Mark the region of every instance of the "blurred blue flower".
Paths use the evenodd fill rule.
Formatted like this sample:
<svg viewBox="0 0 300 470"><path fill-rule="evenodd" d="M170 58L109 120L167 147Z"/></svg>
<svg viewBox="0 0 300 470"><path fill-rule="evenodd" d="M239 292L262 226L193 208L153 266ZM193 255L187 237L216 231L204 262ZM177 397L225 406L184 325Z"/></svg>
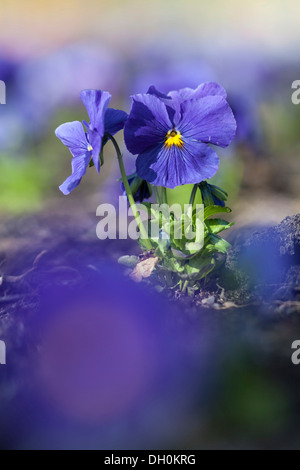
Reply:
<svg viewBox="0 0 300 470"><path fill-rule="evenodd" d="M202 58L199 52L199 46L187 36L181 34L176 31L176 34L162 35L153 40L147 41L141 44L133 57L131 82L129 91L133 94L144 92L148 89L150 83L155 83L156 87L163 92L167 93L171 90L178 90L185 87L196 88L200 83L217 81L217 75L207 61Z"/></svg>
<svg viewBox="0 0 300 470"><path fill-rule="evenodd" d="M216 81L216 75L211 68L202 61L198 59L190 60L175 61L172 63L169 58L168 60L164 61L151 62L151 68L147 67L141 70L139 63L139 69L132 79L131 92L134 94L141 92L145 92L148 88L150 83L155 83L157 88L164 93L167 93L171 90L178 90L185 87L196 88L201 83L211 81Z"/></svg>
<svg viewBox="0 0 300 470"><path fill-rule="evenodd" d="M122 60L114 51L94 42L92 43L78 43L61 49L43 57L26 62L18 71L16 75L16 88L15 93L17 98L20 111L26 118L27 130L32 134L40 134L43 128L47 126L50 118L60 109L76 105L78 95L82 89L110 89L112 93L116 95L120 92L124 74Z"/></svg>
<svg viewBox="0 0 300 470"><path fill-rule="evenodd" d="M18 69L19 65L17 62L12 60L7 57L3 56L0 56L0 80L4 81L8 86L15 76L16 73Z"/></svg>
<svg viewBox="0 0 300 470"><path fill-rule="evenodd" d="M98 244L85 244L68 238L65 243L51 250L36 273L36 288L40 295L27 329L23 349L14 358L23 357L23 361L30 366L21 369L16 358L10 366L16 377L22 377L22 389L12 397L8 380L0 384L5 396L0 402L0 440L3 444L13 417L15 425L10 444L15 448L45 448L54 445L59 448L133 449L156 448L160 446L176 445L185 435L192 415L200 422L218 362L215 358L215 339L207 322L201 318L182 322L182 306L170 304L166 296L160 295L146 286L134 283L125 277L120 268L96 255ZM63 264L69 267L65 275L53 268L63 254ZM103 255L111 252L110 243L104 242L99 245ZM33 348L26 347L29 337Z"/></svg>
<svg viewBox="0 0 300 470"><path fill-rule="evenodd" d="M273 98L272 94L274 89L275 71L273 63L265 58L249 51L246 54L244 50L235 50L225 54L220 58L220 54L216 55L210 54L209 62L216 72L219 78L220 83L226 88L228 95L228 101L234 112L237 122L237 127L236 142L245 144L253 150L261 150L265 144L262 133L261 108L261 104Z"/></svg>
<svg viewBox="0 0 300 470"><path fill-rule="evenodd" d="M14 153L19 151L24 144L26 137L24 131L25 124L24 120L18 111L18 107L12 106L9 102L5 106L1 106L0 121L0 152L5 152Z"/></svg>

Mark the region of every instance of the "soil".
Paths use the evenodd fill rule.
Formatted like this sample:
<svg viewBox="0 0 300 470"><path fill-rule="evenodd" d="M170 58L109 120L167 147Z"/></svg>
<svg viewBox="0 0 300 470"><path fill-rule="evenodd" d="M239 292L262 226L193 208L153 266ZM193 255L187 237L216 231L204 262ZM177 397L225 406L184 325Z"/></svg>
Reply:
<svg viewBox="0 0 300 470"><path fill-rule="evenodd" d="M287 218L277 226L257 231L244 229L236 234L225 264L219 275L205 286L192 298L179 293L167 294L168 300L174 307L170 322L192 331L187 350L198 359L199 350L198 343L203 334L203 325L209 330L211 346L224 373L216 375L214 386L221 391L210 398L203 405L209 415L203 423L203 409L198 407L188 416L185 431L185 439L180 435L178 446L192 449L196 447L295 448L300 444L300 430L297 422L300 417L300 402L298 391L300 380L298 369L291 361L293 341L300 339L300 215ZM40 215L6 220L0 226L0 339L5 339L12 367L4 373L0 369L0 422L0 448L13 448L22 446L17 432L18 420L13 410L16 398L22 395L29 370L27 359L32 352L37 352L39 344L31 332L32 324L43 298L44 293L59 285L64 289L78 290L81 286L88 287L91 272L100 272L103 263L112 262L116 264L119 257L129 253L138 255L138 248L129 241L98 241L95 235L95 220L89 220L77 224L72 217L68 218L55 215L44 217ZM266 422L276 418L273 413L282 415L282 425L275 431L264 422L259 424L260 428L266 428L262 433L252 429L249 422L235 416L225 399L225 388L231 386L231 404L235 396L233 379L235 367L239 376L249 368L261 377L267 377L276 389L284 390L284 405L270 409L270 414L266 416ZM224 406L228 412L219 412L219 406ZM197 420L197 412L202 419Z"/></svg>
<svg viewBox="0 0 300 470"><path fill-rule="evenodd" d="M232 303L237 307L256 305L262 315L267 314L274 317L300 313L300 215L284 219L278 226L252 233L254 229L242 231L236 235L233 245L227 255L226 263L217 281L221 294L216 291L216 303L229 308Z"/></svg>

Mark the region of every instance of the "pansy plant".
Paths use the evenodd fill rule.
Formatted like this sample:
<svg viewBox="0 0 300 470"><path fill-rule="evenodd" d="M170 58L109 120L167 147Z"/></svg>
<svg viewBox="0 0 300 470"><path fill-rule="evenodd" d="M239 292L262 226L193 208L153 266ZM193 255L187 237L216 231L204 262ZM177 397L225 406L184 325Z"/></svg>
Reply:
<svg viewBox="0 0 300 470"><path fill-rule="evenodd" d="M226 207L227 195L225 191L207 182L218 171L219 161L215 147L225 148L230 144L236 133L236 121L226 98L226 91L217 83L204 83L194 90L188 88L166 94L162 93L152 86L147 93L132 96L132 107L129 115L122 111L108 108L111 96L107 92L91 90L81 92L81 99L86 107L90 122L74 122L61 125L56 131L56 135L69 149L72 155L72 175L59 187L64 194L68 194L77 187L89 166L95 166L98 173L104 162L103 149L108 140L112 141L116 151L121 173L122 189L126 194L136 220L140 234L139 242L144 253L141 258L129 256L121 258L120 262L134 268L133 274L140 280L151 276L161 287L178 288L191 293L221 264L229 245L219 234L233 225L215 215L227 213L231 210ZM168 189L193 184L188 208L179 220L171 212L167 218L162 217L157 205L168 204ZM113 135L124 128L125 145L129 152L136 156L136 172L130 176L126 175L123 158L117 143ZM202 240L175 236L181 225L189 225L192 233L197 233L197 212L195 206L195 200L202 202L204 227ZM155 193L155 202L144 202L142 209L158 224L159 236L154 238L151 234L150 223L142 223L140 211L136 204L150 198Z"/></svg>

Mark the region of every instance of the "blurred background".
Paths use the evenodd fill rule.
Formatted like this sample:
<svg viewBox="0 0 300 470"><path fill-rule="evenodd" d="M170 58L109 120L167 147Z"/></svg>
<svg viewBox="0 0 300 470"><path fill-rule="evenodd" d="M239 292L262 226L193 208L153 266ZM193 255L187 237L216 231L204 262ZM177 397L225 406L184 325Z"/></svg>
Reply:
<svg viewBox="0 0 300 470"><path fill-rule="evenodd" d="M67 240L69 228L61 228L71 218L83 234L87 228L95 236L97 206L101 203L115 202L120 192L119 176L114 154L109 143L106 148L106 164L99 177L93 167L69 198L62 195L57 187L70 175L71 155L55 136L54 131L62 122L87 119L79 94L82 89L91 88L107 90L112 94L111 106L130 111L130 94L146 91L151 84L164 92L185 87L194 87L205 81L217 81L225 87L238 124L237 136L228 150L220 152L221 168L214 181L228 191L233 220L237 230L246 226L263 226L277 224L285 217L300 212L300 107L292 104L292 83L300 78L300 40L299 23L300 5L298 0L253 0L246 2L235 0L202 2L194 0L45 0L11 0L0 4L0 79L6 82L6 105L0 105L0 265L10 252L9 272L21 274L20 264L38 254L36 240L43 240L50 246L54 238ZM16 362L15 366L20 378L18 385L8 376L0 393L2 427L0 433L1 447L73 447L126 448L169 445L188 448L214 447L269 447L298 445L297 412L300 408L298 396L286 390L286 383L295 379L285 371L278 379L276 370L268 369L263 361L249 353L255 343L255 329L231 331L229 323L220 315L225 334L216 340L215 326L200 329L206 338L212 328L214 336L213 349L218 349L219 341L224 342L221 357L215 357L206 344L192 331L174 331L175 354L166 355L166 364L153 365L156 386L147 407L132 415L126 405L135 401L144 378L144 366L154 354L162 354L169 334L161 330L160 319L153 322L157 343L148 348L138 342L128 351L122 337L122 322L107 350L113 367L120 359L114 356L116 342L133 363L133 387L126 391L124 400L111 399L109 387L103 390L93 375L93 368L120 388L127 384L122 370L116 380L111 375L104 360L87 371L64 378L74 358L66 345L70 324L76 337L82 333L79 319L72 320L67 310L59 321L56 316L45 337L49 348L44 351L41 368L27 400L14 402L33 365ZM129 321L123 331L149 340L149 324L138 321L137 308L132 311L130 287L127 294ZM182 358L182 343L185 357L189 348L193 349L194 361L191 371L177 377L174 368ZM264 351L271 356L273 343L278 334L289 355L289 337L276 330L269 334L269 342ZM89 362L89 354L102 354L98 347L103 338L99 328L82 364ZM26 327L18 325L1 327L0 332L12 330L14 339ZM171 371L172 381L158 394L166 368ZM128 174L134 170L134 159L123 147ZM88 344L95 320L92 308L86 334ZM51 404L43 402L36 383L49 394ZM88 407L81 406L92 390L93 401ZM86 391L77 385L83 376L89 387ZM121 322L120 307L114 307L117 325ZM15 434L20 415L22 419L21 437ZM27 422L33 418L32 432L27 434ZM98 413L91 428L90 419L95 409ZM114 414L117 401L121 411L116 419ZM183 314L194 315L188 304ZM93 249L101 251L99 242L95 239ZM107 406L112 406L113 414L106 417ZM109 319L112 307L108 305L105 320ZM81 356L81 348L75 348L77 361ZM114 277L107 292L114 292ZM144 359L142 364L135 360L140 353ZM102 405L97 402L97 392L103 398ZM56 356L51 355L57 344L59 348ZM68 418L61 419L61 407ZM295 443L289 439L295 429ZM74 401L68 401L75 388ZM62 379L64 388L56 387ZM19 356L25 352L20 345ZM162 308L158 301L155 311ZM61 365L61 355L67 356ZM51 225L54 236L48 232Z"/></svg>

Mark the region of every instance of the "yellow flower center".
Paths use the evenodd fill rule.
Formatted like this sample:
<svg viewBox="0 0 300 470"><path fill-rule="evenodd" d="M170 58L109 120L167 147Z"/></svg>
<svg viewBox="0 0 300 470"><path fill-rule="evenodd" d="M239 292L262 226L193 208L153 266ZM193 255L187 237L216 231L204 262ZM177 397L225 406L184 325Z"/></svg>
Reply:
<svg viewBox="0 0 300 470"><path fill-rule="evenodd" d="M93 149L93 147L89 144L87 148L88 151L92 151Z"/></svg>
<svg viewBox="0 0 300 470"><path fill-rule="evenodd" d="M183 146L183 141L181 137L181 133L174 129L171 131L169 131L166 137L165 144L165 146L169 148L175 145L180 148L184 147Z"/></svg>

